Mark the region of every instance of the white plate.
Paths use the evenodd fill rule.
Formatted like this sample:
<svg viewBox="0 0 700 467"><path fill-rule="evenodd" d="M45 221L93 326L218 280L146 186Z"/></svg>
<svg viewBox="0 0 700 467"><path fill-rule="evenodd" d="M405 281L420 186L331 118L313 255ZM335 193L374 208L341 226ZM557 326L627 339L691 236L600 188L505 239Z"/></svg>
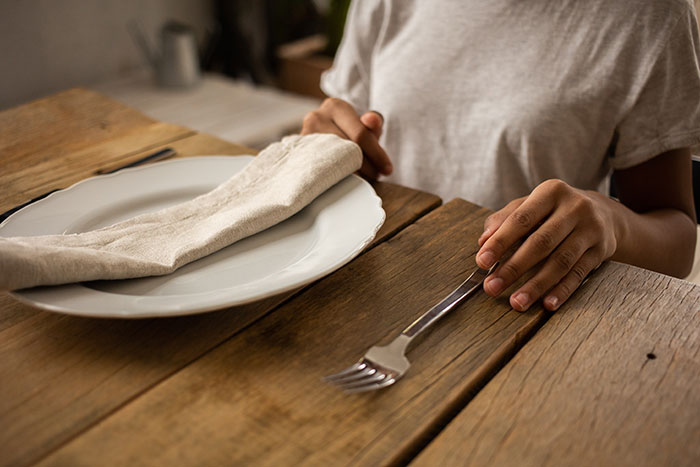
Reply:
<svg viewBox="0 0 700 467"><path fill-rule="evenodd" d="M352 259L373 239L385 218L380 199L369 184L353 174L325 192L304 209L284 222L183 267L170 275L117 281L100 281L20 290L11 294L21 301L46 310L83 316L132 318L170 316L196 313L247 303L301 286L334 271ZM102 227L145 213L186 201L211 190L247 164L253 156L201 156L157 163L84 180L64 190L59 191L13 214L0 227L0 235L7 237L81 232Z"/></svg>

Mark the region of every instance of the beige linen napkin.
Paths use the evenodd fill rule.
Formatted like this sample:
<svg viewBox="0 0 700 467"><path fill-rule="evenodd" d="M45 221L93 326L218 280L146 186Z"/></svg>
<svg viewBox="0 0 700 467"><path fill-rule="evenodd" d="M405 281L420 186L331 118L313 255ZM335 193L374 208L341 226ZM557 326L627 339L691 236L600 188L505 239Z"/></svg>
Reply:
<svg viewBox="0 0 700 467"><path fill-rule="evenodd" d="M213 190L190 201L152 213L144 214L99 230L76 234L0 238L0 290L12 290L42 285L51 285L100 279L120 279L167 274L188 263L217 251L237 241L274 225L293 215L334 184L361 167L362 151L354 143L329 134L314 134L305 136L293 135L267 147L241 171Z"/></svg>

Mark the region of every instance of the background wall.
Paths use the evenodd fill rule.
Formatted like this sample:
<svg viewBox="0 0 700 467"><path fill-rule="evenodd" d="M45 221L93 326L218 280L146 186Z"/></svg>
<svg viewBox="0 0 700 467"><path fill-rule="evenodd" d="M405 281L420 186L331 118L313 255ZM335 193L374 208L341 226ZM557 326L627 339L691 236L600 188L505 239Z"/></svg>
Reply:
<svg viewBox="0 0 700 467"><path fill-rule="evenodd" d="M130 20L138 20L152 44L156 43L158 28L170 18L189 23L195 29L201 45L214 26L214 0L0 0L0 110L70 87L93 84L123 74L128 71L146 66L143 58L127 31L126 26ZM313 0L314 4L328 6L330 0ZM700 0L693 0L696 8L700 5Z"/></svg>
<svg viewBox="0 0 700 467"><path fill-rule="evenodd" d="M152 44L156 44L159 27L169 19L182 21L194 27L201 45L214 24L212 0L0 0L0 110L70 87L86 85L116 77L127 71L146 66L145 61L125 27L130 20L138 21Z"/></svg>

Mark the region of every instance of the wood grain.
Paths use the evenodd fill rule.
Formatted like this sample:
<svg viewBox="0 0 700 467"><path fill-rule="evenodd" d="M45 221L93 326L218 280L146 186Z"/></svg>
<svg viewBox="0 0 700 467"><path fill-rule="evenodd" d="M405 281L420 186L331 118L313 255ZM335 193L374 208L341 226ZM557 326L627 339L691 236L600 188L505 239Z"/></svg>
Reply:
<svg viewBox="0 0 700 467"><path fill-rule="evenodd" d="M511 310L505 298L493 300L480 293L456 310L414 347L408 355L414 364L406 377L393 387L381 392L348 396L318 379L355 361L370 346L393 335L454 288L475 266L476 241L487 211L459 199L437 209L310 288L139 397L44 460L41 465L90 465L96 463L115 465L349 465L372 465L402 462L421 448L441 425L451 418L515 351L545 316L538 308L524 315Z"/></svg>
<svg viewBox="0 0 700 467"><path fill-rule="evenodd" d="M0 180L3 189L0 195L0 213L46 192L58 188L65 188L76 182L93 175L96 170L105 166L109 166L131 154L138 154L163 144L170 143L194 134L192 130L176 125L154 121L137 111L94 92L82 89L73 89L21 106L0 112Z"/></svg>
<svg viewBox="0 0 700 467"><path fill-rule="evenodd" d="M124 403L178 370L283 301L285 297L275 297L250 305L191 317L144 320L107 320L80 318L42 312L31 315L0 332L0 426L0 444L3 448L0 465L27 465L118 408ZM3 316L17 308L11 307L0 312Z"/></svg>
<svg viewBox="0 0 700 467"><path fill-rule="evenodd" d="M14 300L7 293L0 296L0 426L7 427L0 431L1 465L26 465L43 456L199 357L296 294L300 289L248 305L203 315L178 318L133 321L89 319L58 315L35 310ZM380 243L439 204L439 197L395 185L376 183L375 188L383 199L387 220L370 247ZM250 153L249 149L208 135L198 134L166 144L177 150L179 157L209 154L233 154ZM145 152L134 154L134 158L141 157ZM148 149L158 150L162 145Z"/></svg>
<svg viewBox="0 0 700 467"><path fill-rule="evenodd" d="M66 151L81 149L152 124L156 121L133 109L98 93L84 89L77 88L62 92L15 107L0 112L0 151L3 163L21 161L25 157L48 151L56 146Z"/></svg>
<svg viewBox="0 0 700 467"><path fill-rule="evenodd" d="M515 466L700 466L700 286L621 264L608 264L602 268L577 295L546 323L538 333L416 460L418 466L510 465Z"/></svg>
<svg viewBox="0 0 700 467"><path fill-rule="evenodd" d="M0 424L1 465L27 465L43 456L199 357L296 294L298 290L240 307L202 315L162 320L97 320L58 315L39 311L18 302L7 294L0 294ZM3 187L0 205L6 209L52 188L64 187L94 174L96 170L125 164L166 146L174 148L178 157L212 154L227 155L252 154L254 150L172 125L156 122L129 108L89 91L72 90L0 114L1 128L13 137L3 139L2 160L8 163L0 176ZM383 200L387 220L370 247L380 243L440 204L438 197L395 185L376 183L375 188Z"/></svg>

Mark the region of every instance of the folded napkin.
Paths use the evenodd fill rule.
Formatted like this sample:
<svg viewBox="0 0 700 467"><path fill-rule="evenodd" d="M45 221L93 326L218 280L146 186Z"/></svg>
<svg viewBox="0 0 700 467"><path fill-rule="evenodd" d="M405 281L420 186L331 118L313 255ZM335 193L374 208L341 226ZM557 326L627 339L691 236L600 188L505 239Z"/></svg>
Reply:
<svg viewBox="0 0 700 467"><path fill-rule="evenodd" d="M190 201L152 213L147 213L102 229L77 234L0 238L0 290L12 290L42 285L52 285L101 279L119 279L168 274L182 266L219 250L241 239L261 231L282 221L299 211L320 194L348 175L359 169L362 161L362 151L354 143L329 134L314 134L305 136L293 135L267 147L242 170L213 190Z"/></svg>

